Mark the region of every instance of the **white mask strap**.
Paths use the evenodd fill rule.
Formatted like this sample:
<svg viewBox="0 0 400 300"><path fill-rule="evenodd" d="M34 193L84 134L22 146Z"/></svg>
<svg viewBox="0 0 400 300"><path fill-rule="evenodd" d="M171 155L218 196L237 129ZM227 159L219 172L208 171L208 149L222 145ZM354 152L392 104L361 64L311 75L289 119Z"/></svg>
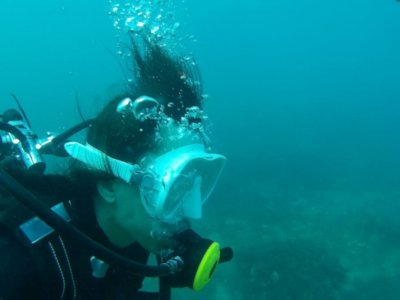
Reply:
<svg viewBox="0 0 400 300"><path fill-rule="evenodd" d="M69 142L64 145L66 151L70 156L79 161L84 163L90 167L97 170L106 172L110 172L115 176L123 180L128 183L136 182L140 180L142 176L141 168L137 165L133 165L113 158L107 155L103 152L93 147L89 144L85 145L75 142Z"/></svg>

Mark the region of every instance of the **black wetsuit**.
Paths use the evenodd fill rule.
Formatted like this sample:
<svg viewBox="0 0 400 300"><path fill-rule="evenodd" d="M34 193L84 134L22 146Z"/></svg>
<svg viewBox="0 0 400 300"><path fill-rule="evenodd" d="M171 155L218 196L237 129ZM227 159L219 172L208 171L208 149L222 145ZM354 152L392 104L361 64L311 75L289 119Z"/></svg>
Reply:
<svg viewBox="0 0 400 300"><path fill-rule="evenodd" d="M19 299L112 299L120 300L135 299L158 299L157 295L138 292L142 285L143 278L134 275L123 269L110 266L103 278L97 278L92 275L93 270L90 260L93 255L90 251L73 240L61 236L55 232L44 238L32 246L23 242L18 228L14 230L5 224L0 224L0 300ZM95 220L93 209L85 211L85 215L75 222L73 208L69 206L69 202L65 202L72 218L71 222L81 229L91 237L112 249L138 262L147 263L149 253L136 243L124 249L117 249L110 244Z"/></svg>

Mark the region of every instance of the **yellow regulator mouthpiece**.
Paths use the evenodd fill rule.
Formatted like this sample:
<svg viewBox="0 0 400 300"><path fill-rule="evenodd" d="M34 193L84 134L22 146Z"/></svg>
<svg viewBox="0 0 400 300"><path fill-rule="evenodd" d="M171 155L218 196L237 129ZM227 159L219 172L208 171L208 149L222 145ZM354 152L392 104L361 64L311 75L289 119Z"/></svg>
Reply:
<svg viewBox="0 0 400 300"><path fill-rule="evenodd" d="M193 283L193 290L200 291L211 279L213 275L220 258L220 247L217 242L213 242L209 247L205 253L196 271Z"/></svg>

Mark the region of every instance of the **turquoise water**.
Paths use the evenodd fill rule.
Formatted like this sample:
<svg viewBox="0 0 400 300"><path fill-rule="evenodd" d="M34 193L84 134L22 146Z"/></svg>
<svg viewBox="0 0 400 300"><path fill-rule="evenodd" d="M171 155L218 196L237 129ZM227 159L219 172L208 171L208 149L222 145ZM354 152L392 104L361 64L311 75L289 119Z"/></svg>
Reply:
<svg viewBox="0 0 400 300"><path fill-rule="evenodd" d="M213 196L206 205L204 221L196 225L202 233L234 247L236 254L234 262L219 267L211 284L199 295L189 291L176 291L176 299L270 299L290 300L341 299L345 300L400 299L400 189L399 185L400 145L398 130L400 126L400 3L394 0L290 1L286 0L214 1L187 1L166 1L180 26L176 34L184 38L182 42L184 51L193 52L201 69L207 95L206 110L212 122L212 136L217 149L228 156L229 162L220 183ZM118 90L125 76L120 66L121 59L117 54L119 41L107 1L43 1L39 2L3 0L0 12L0 110L14 106L9 94L16 93L29 114L35 130L40 134L48 130L59 131L79 121L74 99L78 96L86 117L96 115L100 104Z"/></svg>

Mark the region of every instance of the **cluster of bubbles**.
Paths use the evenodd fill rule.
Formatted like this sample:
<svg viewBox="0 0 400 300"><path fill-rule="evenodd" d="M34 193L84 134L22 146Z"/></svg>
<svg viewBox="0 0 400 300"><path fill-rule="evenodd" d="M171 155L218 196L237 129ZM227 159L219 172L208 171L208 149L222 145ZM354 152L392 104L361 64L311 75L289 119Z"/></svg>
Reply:
<svg viewBox="0 0 400 300"><path fill-rule="evenodd" d="M153 43L170 51L180 53L188 42L197 42L195 36L190 34L183 34L180 29L182 24L177 20L184 16L185 6L185 0L108 0L109 4L109 14L116 32L116 54L122 58L126 58L130 61L132 53L131 48L126 45L130 45L129 37L138 37L146 39ZM181 58L181 63L196 68L196 63L191 55L186 55ZM183 73L181 79L191 86L200 85L200 82L192 78L194 76L187 76ZM134 78L126 78L129 84L134 83Z"/></svg>
<svg viewBox="0 0 400 300"><path fill-rule="evenodd" d="M180 26L180 23L176 21L175 14L176 8L183 0L178 1L174 0L109 0L110 8L109 13L113 20L113 27L119 32L127 32L135 34L140 34L145 33L147 38L155 40L160 44L168 45L175 40L176 33Z"/></svg>
<svg viewBox="0 0 400 300"><path fill-rule="evenodd" d="M203 143L207 148L211 148L211 142L204 127L205 121L209 118L202 109L197 106L187 107L185 113L178 122L165 114L165 107L161 105L157 119L157 127L156 138L159 142L164 141L167 139L174 142L174 144L179 143L179 141L186 141L190 140L194 143L199 142ZM167 107L175 106L173 102L167 104ZM178 126L170 126L173 124Z"/></svg>
<svg viewBox="0 0 400 300"><path fill-rule="evenodd" d="M117 46L117 54L128 57L131 55L131 51L123 47L121 43L123 36L127 33L143 37L157 43L159 46L177 50L184 39L196 41L194 37L189 35L180 37L177 34L180 24L177 20L176 14L183 6L184 0L108 0L110 7L109 15L110 15L120 43ZM186 109L184 116L178 122L167 116L166 111L171 110L174 106L179 104L172 102L165 105L160 105L155 111L153 106L149 107L145 105L141 105L139 109L143 109L140 113L136 112L135 117L141 121L152 119L157 121L157 139L160 141L166 138L176 141L182 140L190 136L193 141L203 142L206 146L210 144L209 139L205 133L204 124L207 117L199 107L195 106ZM200 86L201 82L192 74L182 74L181 79L185 81L188 85L193 87ZM180 61L183 65L187 65L196 69L196 63L191 55L185 55ZM171 128L175 128L176 132L171 132ZM202 95L203 99L207 98L207 95ZM169 126L173 123L179 126ZM133 80L128 78L128 83Z"/></svg>
<svg viewBox="0 0 400 300"><path fill-rule="evenodd" d="M176 104L173 102L168 103L166 106L158 104L156 100L150 97L142 96L134 100L126 98L121 101L117 107L116 111L122 114L123 118L127 114L133 114L135 118L141 122L148 120L155 120L157 124L156 137L156 141L161 143L167 139L171 141L177 142L191 139L192 142L202 142L206 147L210 148L210 140L207 135L204 128L204 123L208 118L202 109L197 106L188 107L181 119L177 122L165 113L165 109L173 108ZM171 126L175 124L176 126Z"/></svg>

